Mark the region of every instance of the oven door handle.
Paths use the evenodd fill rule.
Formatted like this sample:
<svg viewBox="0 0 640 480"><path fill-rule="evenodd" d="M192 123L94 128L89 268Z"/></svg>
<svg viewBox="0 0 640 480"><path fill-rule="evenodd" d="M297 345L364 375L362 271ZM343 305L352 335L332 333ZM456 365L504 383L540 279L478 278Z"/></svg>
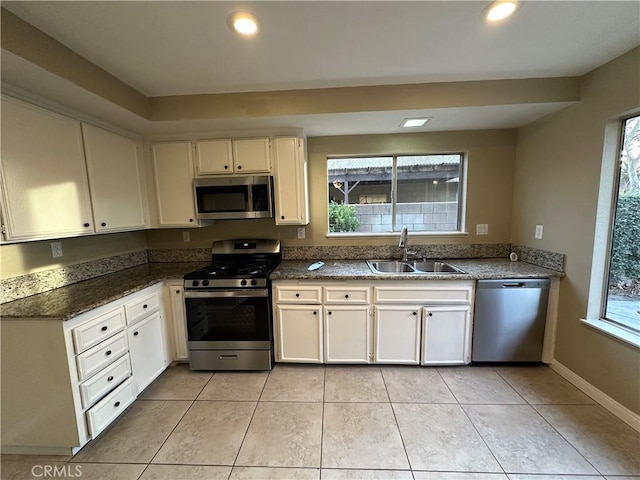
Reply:
<svg viewBox="0 0 640 480"><path fill-rule="evenodd" d="M184 291L184 298L212 298L245 297L268 297L268 289L247 289L245 290L212 291Z"/></svg>

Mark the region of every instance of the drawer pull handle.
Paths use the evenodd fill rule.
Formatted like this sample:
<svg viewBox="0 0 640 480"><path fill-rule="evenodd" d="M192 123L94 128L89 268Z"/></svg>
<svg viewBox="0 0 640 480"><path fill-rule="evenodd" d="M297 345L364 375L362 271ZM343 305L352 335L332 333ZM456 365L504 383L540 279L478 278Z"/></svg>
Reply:
<svg viewBox="0 0 640 480"><path fill-rule="evenodd" d="M104 222L102 222L101 225L102 227L106 227L108 225Z"/></svg>
<svg viewBox="0 0 640 480"><path fill-rule="evenodd" d="M240 166L239 164L237 167L237 170L241 170L242 168L241 164Z"/></svg>
<svg viewBox="0 0 640 480"><path fill-rule="evenodd" d="M143 305L143 309L145 309L149 307L147 306L149 305L145 304Z"/></svg>
<svg viewBox="0 0 640 480"><path fill-rule="evenodd" d="M109 351L106 351L106 355L108 356L111 355L112 351L111 350L107 350Z"/></svg>
<svg viewBox="0 0 640 480"><path fill-rule="evenodd" d="M238 359L238 355L236 354L221 354L220 356L219 354L219 359L222 360L232 359L234 360Z"/></svg>
<svg viewBox="0 0 640 480"><path fill-rule="evenodd" d="M118 401L114 404L114 408L115 406L116 408L120 406L120 401Z"/></svg>
<svg viewBox="0 0 640 480"><path fill-rule="evenodd" d="M139 332L137 331L133 333L134 336L138 336L139 334Z"/></svg>
<svg viewBox="0 0 640 480"><path fill-rule="evenodd" d="M348 293L347 295L346 293L344 297L346 298L344 299L346 299L350 298L349 297Z"/></svg>
<svg viewBox="0 0 640 480"><path fill-rule="evenodd" d="M114 378L113 376L109 376L107 379L108 382L112 381Z"/></svg>
<svg viewBox="0 0 640 480"><path fill-rule="evenodd" d="M101 329L101 331L107 331L108 327L107 326L103 326Z"/></svg>
<svg viewBox="0 0 640 480"><path fill-rule="evenodd" d="M90 226L90 224L88 223L84 223L84 227L86 228Z"/></svg>
<svg viewBox="0 0 640 480"><path fill-rule="evenodd" d="M298 293L295 294L296 297L300 297L300 294Z"/></svg>

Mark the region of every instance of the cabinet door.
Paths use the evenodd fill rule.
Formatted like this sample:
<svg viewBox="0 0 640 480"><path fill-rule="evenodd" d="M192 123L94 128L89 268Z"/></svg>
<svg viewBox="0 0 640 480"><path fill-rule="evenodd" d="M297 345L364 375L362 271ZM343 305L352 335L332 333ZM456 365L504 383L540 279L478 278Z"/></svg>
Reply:
<svg viewBox="0 0 640 480"><path fill-rule="evenodd" d="M323 363L322 311L320 306L282 305L277 305L276 310L275 339L276 355L276 361L283 362L316 363Z"/></svg>
<svg viewBox="0 0 640 480"><path fill-rule="evenodd" d="M194 175L191 142L155 143L152 148L155 183L158 211L158 223L160 227L193 227L197 225L195 211L194 195L192 184Z"/></svg>
<svg viewBox="0 0 640 480"><path fill-rule="evenodd" d="M369 363L371 359L370 355L371 349L371 324L368 306L330 306L324 306L325 330L325 358L327 363Z"/></svg>
<svg viewBox="0 0 640 480"><path fill-rule="evenodd" d="M234 173L238 174L251 173L271 173L271 163L269 138L256 138L254 139L243 139L233 140Z"/></svg>
<svg viewBox="0 0 640 480"><path fill-rule="evenodd" d="M93 210L94 223L96 232L109 232L140 229L145 228L145 219L141 177L138 156L138 147L133 140L87 124L82 124L82 131L83 135Z"/></svg>
<svg viewBox="0 0 640 480"><path fill-rule="evenodd" d="M181 361L188 360L188 350L186 325L185 306L182 286L168 286L170 298L172 317L172 330L175 344L174 359Z"/></svg>
<svg viewBox="0 0 640 480"><path fill-rule="evenodd" d="M275 146L274 178L275 184L275 219L276 225L305 225L309 223L307 164L303 139L294 137L295 138L276 138L274 142Z"/></svg>
<svg viewBox="0 0 640 480"><path fill-rule="evenodd" d="M228 174L233 173L232 146L231 140L227 139L222 139L218 140L205 140L196 142L196 175L217 174Z"/></svg>
<svg viewBox="0 0 640 480"><path fill-rule="evenodd" d="M152 382L165 368L164 345L162 331L162 318L159 312L152 315L147 319L128 329L128 338L133 376L136 387L136 393L138 394Z"/></svg>
<svg viewBox="0 0 640 480"><path fill-rule="evenodd" d="M423 312L423 341L422 364L446 365L463 364L469 363L470 323L470 307L462 305L454 306L424 307Z"/></svg>
<svg viewBox="0 0 640 480"><path fill-rule="evenodd" d="M3 201L5 210L3 216L6 223L8 239L56 238L94 233L92 219L80 123L75 120L2 96L2 135L1 144Z"/></svg>
<svg viewBox="0 0 640 480"><path fill-rule="evenodd" d="M401 364L419 364L420 360L421 306L399 305L375 306L375 340L374 357L376 363Z"/></svg>

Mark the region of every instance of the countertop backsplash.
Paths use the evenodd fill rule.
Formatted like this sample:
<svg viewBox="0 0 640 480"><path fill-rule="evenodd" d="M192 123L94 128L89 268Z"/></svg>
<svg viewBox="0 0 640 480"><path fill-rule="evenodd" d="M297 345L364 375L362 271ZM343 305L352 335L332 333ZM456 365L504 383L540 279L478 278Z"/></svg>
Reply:
<svg viewBox="0 0 640 480"><path fill-rule="evenodd" d="M210 262L212 251L208 248L194 248L192 249L154 249L137 251L110 257L42 271L0 280L0 303L5 303L123 270L149 263ZM408 247L412 258L423 259L474 259L507 258L512 251L516 253L521 261L559 272L564 272L564 254L527 247L507 244L448 244L414 245ZM356 260L401 258L402 250L393 244L386 246L307 246L283 247L283 260L315 261L320 260Z"/></svg>

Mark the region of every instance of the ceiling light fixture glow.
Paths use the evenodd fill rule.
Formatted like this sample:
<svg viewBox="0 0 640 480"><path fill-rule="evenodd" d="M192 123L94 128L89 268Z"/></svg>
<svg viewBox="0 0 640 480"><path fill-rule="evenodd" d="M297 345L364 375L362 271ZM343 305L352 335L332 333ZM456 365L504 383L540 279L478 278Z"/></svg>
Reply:
<svg viewBox="0 0 640 480"><path fill-rule="evenodd" d="M258 25L257 18L252 14L245 12L233 12L227 18L227 24L233 31L244 36L252 36L258 31Z"/></svg>
<svg viewBox="0 0 640 480"><path fill-rule="evenodd" d="M497 0L492 3L484 10L484 14L485 18L488 22L498 22L505 19L513 14L516 10L518 6L518 2L515 0Z"/></svg>
<svg viewBox="0 0 640 480"><path fill-rule="evenodd" d="M429 117L425 117L421 118L410 118L404 119L400 125L400 127L407 128L416 127L420 127L424 125L424 124L432 118Z"/></svg>

